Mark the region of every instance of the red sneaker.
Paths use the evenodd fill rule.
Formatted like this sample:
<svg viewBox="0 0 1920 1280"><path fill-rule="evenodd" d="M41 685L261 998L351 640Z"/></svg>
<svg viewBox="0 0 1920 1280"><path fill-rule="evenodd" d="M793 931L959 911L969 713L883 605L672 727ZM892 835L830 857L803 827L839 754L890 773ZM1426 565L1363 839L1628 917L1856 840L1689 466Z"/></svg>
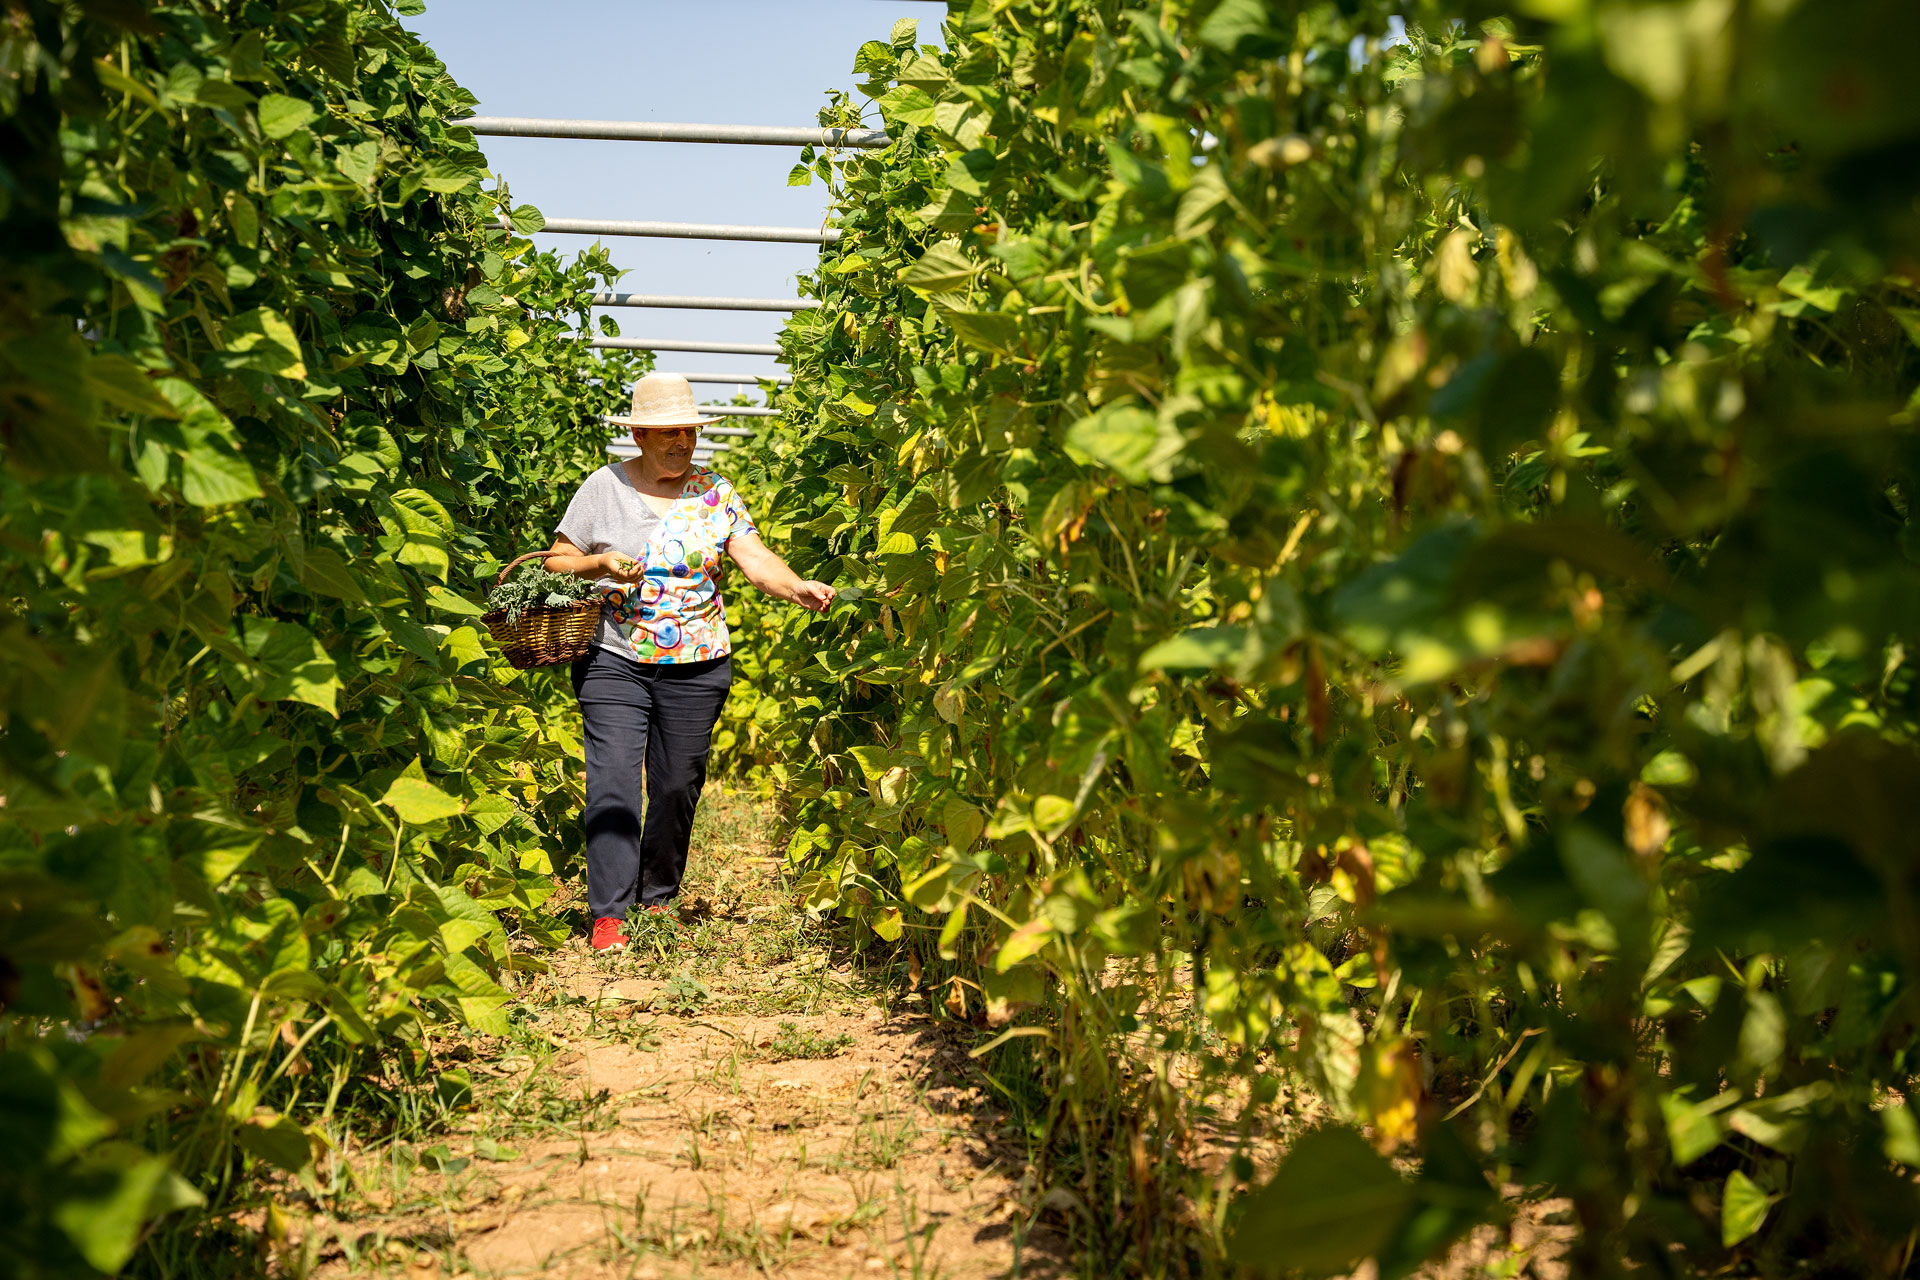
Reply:
<svg viewBox="0 0 1920 1280"><path fill-rule="evenodd" d="M667 904L651 904L640 907L640 911L642 915L658 919L664 924L670 927L676 926L679 922L677 913L673 907Z"/></svg>
<svg viewBox="0 0 1920 1280"><path fill-rule="evenodd" d="M623 948L627 944L628 939L622 928L623 922L619 917L604 917L595 920L592 929L590 944L594 950L601 951Z"/></svg>

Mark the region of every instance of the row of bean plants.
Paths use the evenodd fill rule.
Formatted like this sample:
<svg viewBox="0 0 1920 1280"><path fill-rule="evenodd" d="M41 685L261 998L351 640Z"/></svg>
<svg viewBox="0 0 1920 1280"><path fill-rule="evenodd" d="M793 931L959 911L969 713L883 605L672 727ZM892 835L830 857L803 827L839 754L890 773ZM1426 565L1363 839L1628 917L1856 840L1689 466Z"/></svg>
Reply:
<svg viewBox="0 0 1920 1280"><path fill-rule="evenodd" d="M1037 1107L1049 1204L1116 1265L1344 1271L1369 1256L1397 1277L1525 1201L1566 1199L1574 1272L1897 1274L1914 1253L1920 1133L1911 1105L1920 1003L1920 754L1914 747L1920 584L1914 538L1920 404L1920 101L1907 88L1898 0L1156 0L952 0L939 46L905 23L858 51L855 69L894 142L882 152L807 157L792 181L828 181L843 234L806 285L827 306L788 323L785 424L741 460L771 534L808 568L857 587L827 618L769 616L747 749L793 798L792 860L812 905L904 950L949 1014L981 1023L988 1075ZM858 121L862 100L835 96L822 122Z"/></svg>
<svg viewBox="0 0 1920 1280"><path fill-rule="evenodd" d="M491 180L470 132L443 123L474 105L384 0L12 0L0 23L0 946L0 1273L25 1276L192 1272L237 1214L257 1214L276 1179L321 1195L334 1188L345 1116L376 1129L411 1088L457 1101L465 1082L427 1052L436 1023L442 1038L504 1030L512 979L563 926L543 911L579 789L575 742L549 677L512 672L483 641L474 602L507 556L545 542L555 505L604 453L603 413L624 373L571 339L590 292L616 275L597 251L568 262L532 249L541 217Z"/></svg>

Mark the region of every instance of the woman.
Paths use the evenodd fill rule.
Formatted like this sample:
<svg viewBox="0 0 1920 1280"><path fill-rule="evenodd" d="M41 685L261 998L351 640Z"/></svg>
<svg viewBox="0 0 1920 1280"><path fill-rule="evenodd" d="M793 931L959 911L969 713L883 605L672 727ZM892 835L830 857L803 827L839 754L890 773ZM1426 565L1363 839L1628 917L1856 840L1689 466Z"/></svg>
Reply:
<svg viewBox="0 0 1920 1280"><path fill-rule="evenodd" d="M700 416L686 378L655 372L634 384L631 417L611 420L630 428L640 456L604 466L586 479L560 521L547 568L595 580L606 594L599 631L587 656L573 663L572 680L583 711L587 788L585 821L592 948L603 951L625 945L624 919L637 899L644 911L662 913L679 891L714 726L731 684L730 639L720 587L724 551L759 591L816 611L830 607L836 590L823 582L802 579L762 542L739 495L727 480L691 461L699 429L720 419ZM643 771L649 802L642 817Z"/></svg>

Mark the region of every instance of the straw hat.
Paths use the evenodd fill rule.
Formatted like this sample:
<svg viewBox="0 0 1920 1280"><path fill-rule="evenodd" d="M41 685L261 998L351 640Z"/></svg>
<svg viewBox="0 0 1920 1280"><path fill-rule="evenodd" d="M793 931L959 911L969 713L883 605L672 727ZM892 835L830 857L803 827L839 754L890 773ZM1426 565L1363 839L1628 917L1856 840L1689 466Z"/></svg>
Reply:
<svg viewBox="0 0 1920 1280"><path fill-rule="evenodd" d="M718 416L701 416L688 380L674 373L651 373L638 380L633 386L631 417L610 417L609 422L627 427L654 428L709 425L721 421Z"/></svg>

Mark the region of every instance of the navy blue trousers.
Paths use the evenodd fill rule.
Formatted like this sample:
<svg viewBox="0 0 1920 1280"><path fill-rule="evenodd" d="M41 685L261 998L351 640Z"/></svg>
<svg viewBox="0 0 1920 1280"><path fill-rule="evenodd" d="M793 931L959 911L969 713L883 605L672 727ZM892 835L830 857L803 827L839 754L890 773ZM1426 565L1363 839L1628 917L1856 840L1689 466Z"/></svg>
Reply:
<svg viewBox="0 0 1920 1280"><path fill-rule="evenodd" d="M704 785L712 733L732 682L730 657L685 664L639 664L596 647L572 665L572 682L583 713L587 796L584 813L589 907L593 918L624 917L637 900L642 905L664 904L678 895L685 870L694 815Z"/></svg>

